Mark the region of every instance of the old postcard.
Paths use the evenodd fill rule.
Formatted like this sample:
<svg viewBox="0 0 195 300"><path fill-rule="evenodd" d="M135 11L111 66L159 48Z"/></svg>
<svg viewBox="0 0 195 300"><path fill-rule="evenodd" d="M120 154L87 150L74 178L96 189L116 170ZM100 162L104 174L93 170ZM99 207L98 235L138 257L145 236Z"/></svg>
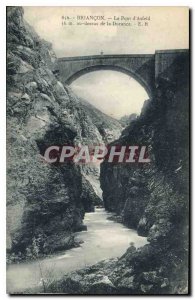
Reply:
<svg viewBox="0 0 195 300"><path fill-rule="evenodd" d="M18 6L7 8L7 294L125 295L170 295L190 293L189 232L189 26L189 7L86 7Z"/></svg>

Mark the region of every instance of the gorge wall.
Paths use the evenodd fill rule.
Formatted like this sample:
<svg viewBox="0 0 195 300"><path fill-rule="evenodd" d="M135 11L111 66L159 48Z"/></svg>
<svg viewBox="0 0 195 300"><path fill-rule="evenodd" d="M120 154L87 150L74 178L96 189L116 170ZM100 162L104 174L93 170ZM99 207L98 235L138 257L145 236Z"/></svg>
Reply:
<svg viewBox="0 0 195 300"><path fill-rule="evenodd" d="M187 216L186 210L188 202L188 195L189 189L188 185L189 165L189 120L188 116L189 108L189 58L186 54L179 58L167 69L161 75L156 81L157 86L154 98L146 101L142 110L140 117L131 122L130 126L126 127L123 131L120 138L112 143L112 145L144 145L148 146L151 163L147 164L110 164L105 161L101 166L101 184L103 191L103 196L106 209L121 215L121 219L126 225L137 229L140 234L146 235L154 233L154 228L162 228L168 221L174 223L186 218L181 215Z"/></svg>
<svg viewBox="0 0 195 300"><path fill-rule="evenodd" d="M137 251L130 248L120 261L127 264L126 270L131 266L135 269L132 273L133 277L131 286L126 285L125 291L145 293L185 293L188 279L188 240L189 234L188 230L189 221L188 217L189 211L188 205L189 197L189 115L189 55L185 53L173 61L172 65L165 69L156 80L156 89L153 99L148 100L145 104L140 117L134 121L123 131L121 137L113 144L130 145L144 145L148 146L151 163L147 164L111 164L104 162L101 166L101 185L103 192L103 197L106 209L116 213L124 224L137 230L140 235L147 236L150 243ZM123 271L118 278L118 282L122 281ZM162 279L167 283L162 284Z"/></svg>
<svg viewBox="0 0 195 300"><path fill-rule="evenodd" d="M41 39L32 28L25 21L23 17L23 9L19 7L8 7L7 12L7 247L10 253L15 253L19 257L51 253L57 250L66 249L75 245L72 232L84 229L83 220L85 211L92 211L95 204L102 202L89 181L91 175L97 178L98 174L94 173L94 168L83 168L72 163L60 165L52 165L45 162L43 156L46 147L53 145L102 143L119 136L120 126L116 120L107 117L90 105L89 107L74 95L69 86L63 86L55 74L56 60L51 44Z"/></svg>

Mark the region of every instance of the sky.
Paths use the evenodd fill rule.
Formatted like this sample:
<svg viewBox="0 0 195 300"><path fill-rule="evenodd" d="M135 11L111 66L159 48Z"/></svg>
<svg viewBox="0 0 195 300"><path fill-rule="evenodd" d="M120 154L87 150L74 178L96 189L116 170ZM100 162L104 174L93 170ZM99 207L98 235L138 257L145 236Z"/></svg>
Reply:
<svg viewBox="0 0 195 300"><path fill-rule="evenodd" d="M24 17L30 25L32 25L38 34L47 41L51 42L57 57L62 57L92 55L98 55L102 51L106 54L153 54L155 50L172 49L183 49L189 47L188 20L188 9L184 7L80 7L24 7ZM114 71L99 71L97 72L92 72L82 76L73 82L71 86L74 92L93 104L104 112L118 119L125 114L139 113L144 101L149 98L144 89L132 78L122 73ZM79 26L75 20L81 16L103 16L108 22L108 18L120 18L147 18L148 26L138 26L138 21L132 22L133 26ZM68 17L72 19L75 26L62 26L62 17ZM128 21L121 20L120 22L128 23ZM145 24L143 20L142 25Z"/></svg>
<svg viewBox="0 0 195 300"><path fill-rule="evenodd" d="M24 7L25 15L25 19L32 25L42 38L52 42L54 50L58 57L69 56L92 55L99 54L102 49L105 54L134 54L153 53L157 50L167 49L188 48L188 9L180 7L103 7L36 7L29 7ZM129 17L137 16L135 17L150 16L149 24L147 27L111 26L103 27L99 26L95 27L87 26L62 26L62 16L76 17L79 15L95 15L93 16L102 15L106 17L122 16Z"/></svg>
<svg viewBox="0 0 195 300"><path fill-rule="evenodd" d="M96 107L105 113L119 120L122 116L132 113L140 114L143 103L148 97L147 93L143 87L135 80L127 75L116 71L110 71L105 70L101 71L96 71L88 73L75 80L71 85L72 90L79 96L87 100L93 105L95 104Z"/></svg>

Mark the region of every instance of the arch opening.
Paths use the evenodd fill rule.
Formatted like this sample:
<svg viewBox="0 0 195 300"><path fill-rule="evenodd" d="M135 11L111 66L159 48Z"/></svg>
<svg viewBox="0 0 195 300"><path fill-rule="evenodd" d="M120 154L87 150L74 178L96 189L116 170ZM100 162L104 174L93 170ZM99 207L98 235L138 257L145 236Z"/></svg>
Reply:
<svg viewBox="0 0 195 300"><path fill-rule="evenodd" d="M79 97L85 100L97 108L104 113L114 118L119 120L125 116L127 117L133 114L137 116L139 115L144 104L145 100L149 99L149 95L147 91L139 81L125 72L107 69L95 70L90 68L90 71L83 73L76 74L70 86L74 93Z"/></svg>
<svg viewBox="0 0 195 300"><path fill-rule="evenodd" d="M139 83L146 91L148 95L148 98L151 98L152 94L152 92L150 86L148 86L147 82L137 73L136 73L132 70L128 69L124 67L117 66L111 65L113 66L102 64L104 65L96 65L83 68L75 73L66 80L66 84L70 85L76 80L82 76L89 73L97 71L105 71L103 70L110 71L114 71L122 73L127 75L131 77Z"/></svg>

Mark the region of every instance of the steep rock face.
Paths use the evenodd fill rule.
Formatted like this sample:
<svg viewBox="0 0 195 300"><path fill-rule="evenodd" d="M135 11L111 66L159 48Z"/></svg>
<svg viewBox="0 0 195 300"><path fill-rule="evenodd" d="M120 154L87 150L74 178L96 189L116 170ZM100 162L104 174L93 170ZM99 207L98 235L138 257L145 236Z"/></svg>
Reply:
<svg viewBox="0 0 195 300"><path fill-rule="evenodd" d="M7 11L7 50L7 174L7 246L10 251L29 255L43 253L49 253L74 246L73 232L84 228L82 221L85 211L93 210L93 203L100 201L93 188L81 167L72 163L62 164L49 164L44 161L43 155L46 148L52 145L101 143L103 139L98 129L80 101L72 92L69 87L63 86L56 74L56 58L50 44L39 37L23 18L23 9L19 7L9 7Z"/></svg>
<svg viewBox="0 0 195 300"><path fill-rule="evenodd" d="M122 128L120 121L119 121L105 114L83 99L79 98L81 104L85 110L87 114L91 119L93 123L97 128L102 138L102 142L106 143L106 144L115 140L118 139L121 134Z"/></svg>
<svg viewBox="0 0 195 300"><path fill-rule="evenodd" d="M120 123L121 123L123 127L128 127L126 126L130 125L131 122L135 120L138 116L136 113L132 113L134 114L126 115L122 116L120 119Z"/></svg>
<svg viewBox="0 0 195 300"><path fill-rule="evenodd" d="M70 235L72 231L81 229L84 210L80 195L82 191L82 180L79 168L73 165L54 166L44 162L42 148L48 144L68 143L72 142L77 133L76 129L64 116L60 104L70 102L68 95L61 83L56 79L52 72L52 67L55 68L55 56L49 44L39 38L33 30L23 21L23 8L8 8L8 39L7 80L8 85L7 102L7 147L8 160L7 164L8 182L7 215L7 227L8 248L17 253L33 252L32 248L36 246L39 252L46 253L73 246L74 242Z"/></svg>
<svg viewBox="0 0 195 300"><path fill-rule="evenodd" d="M92 105L83 99L75 96L70 87L66 86L66 90L71 100L71 107L66 106L66 116L72 121L72 117L74 123L78 124L77 135L75 138L75 143L78 145L94 145L107 144L116 139L120 136L122 129L121 124L116 120L106 115L100 111ZM103 206L102 193L100 186L100 182L99 178L100 174L100 163L88 163L81 166L81 172L83 176L83 180L88 184L88 191L91 195L91 186L95 194L92 201L94 205L89 204L87 211L93 211L95 205ZM86 184L85 185L85 191L86 189ZM83 198L86 199L86 197Z"/></svg>
<svg viewBox="0 0 195 300"><path fill-rule="evenodd" d="M188 185L189 167L189 155L188 151L189 143L189 136L188 132L189 128L188 114L189 108L189 61L188 52L179 57L174 62L156 81L157 86L155 94L153 99L147 101L142 112L141 116L122 132L121 137L112 144L131 145L144 145L148 146L151 163L147 164L112 164L105 162L101 165L101 185L106 209L114 212L120 215L125 225L137 229L139 234L147 236L151 246L146 246L141 250L140 259L144 259L146 247L150 255L159 262L150 267L151 261L146 262L145 267L141 266L138 268L139 276L143 275L143 271L156 271L163 267L165 269L163 274L169 278L169 289L167 286L167 291L176 293L185 288L187 280L188 238L188 197L189 189ZM152 285L150 292L155 293Z"/></svg>
<svg viewBox="0 0 195 300"><path fill-rule="evenodd" d="M187 207L188 187L188 153L189 141L188 128L189 124L188 117L189 102L188 97L188 55L185 55L165 72L161 76L157 81L157 87L154 99L148 100L140 117L124 130L120 138L111 144L130 145L146 145L149 150L149 156L152 162L148 164L126 164L128 163L117 164L104 162L101 166L101 182L106 209L113 211L122 215L125 223L129 226L142 229L147 232L159 217L160 212L150 211L154 205L156 208L159 204L164 215L169 212L169 205L177 205L176 201L183 203L183 206ZM178 200L174 199L170 203L170 197L178 198ZM171 74L175 74L171 82L170 80ZM172 211L173 216L176 211ZM167 205L167 213L165 210Z"/></svg>

